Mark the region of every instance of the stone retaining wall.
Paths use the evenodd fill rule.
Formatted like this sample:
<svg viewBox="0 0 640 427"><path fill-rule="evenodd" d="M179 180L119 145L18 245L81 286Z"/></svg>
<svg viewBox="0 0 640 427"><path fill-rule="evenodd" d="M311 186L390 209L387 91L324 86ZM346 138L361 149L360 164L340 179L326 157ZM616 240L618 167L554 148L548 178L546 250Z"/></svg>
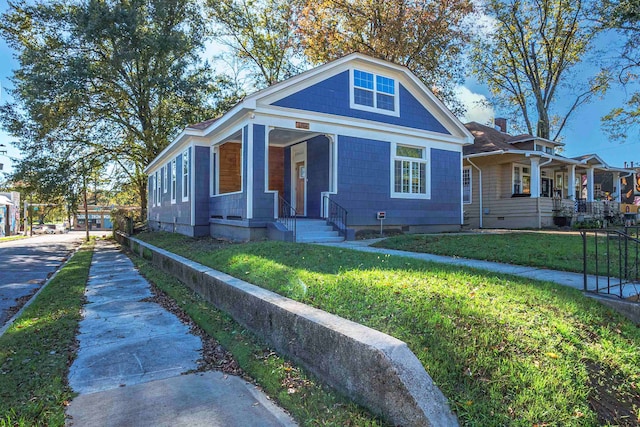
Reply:
<svg viewBox="0 0 640 427"><path fill-rule="evenodd" d="M207 267L141 241L119 234L118 240L139 255L152 259L153 264L176 277L217 307L231 315L235 320L262 338L279 352L292 358L325 382L394 424L405 426L458 426L457 419L450 409L444 396L404 342L375 330L292 300Z"/></svg>

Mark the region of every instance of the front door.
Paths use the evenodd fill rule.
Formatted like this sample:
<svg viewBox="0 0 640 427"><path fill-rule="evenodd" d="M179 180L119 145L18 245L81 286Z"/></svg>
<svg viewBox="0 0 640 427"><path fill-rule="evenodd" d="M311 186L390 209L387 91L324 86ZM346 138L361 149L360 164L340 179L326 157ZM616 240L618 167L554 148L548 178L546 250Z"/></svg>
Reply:
<svg viewBox="0 0 640 427"><path fill-rule="evenodd" d="M553 180L549 178L542 178L541 181L541 196L544 197L552 197Z"/></svg>
<svg viewBox="0 0 640 427"><path fill-rule="evenodd" d="M296 211L298 215L304 215L305 195L305 189L306 173L305 162L297 162L295 166L295 205Z"/></svg>
<svg viewBox="0 0 640 427"><path fill-rule="evenodd" d="M306 165L307 157L307 143L305 142L294 145L291 150L291 189L292 187L291 201L292 205L295 210L297 215L302 216L306 216L306 199L307 169Z"/></svg>

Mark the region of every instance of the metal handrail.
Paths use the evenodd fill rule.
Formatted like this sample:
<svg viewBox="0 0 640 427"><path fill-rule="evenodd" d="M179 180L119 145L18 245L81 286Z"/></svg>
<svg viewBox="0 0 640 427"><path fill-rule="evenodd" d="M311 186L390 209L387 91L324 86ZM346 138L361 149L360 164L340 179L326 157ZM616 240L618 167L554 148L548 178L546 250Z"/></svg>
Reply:
<svg viewBox="0 0 640 427"><path fill-rule="evenodd" d="M327 222L337 228L339 233L343 235L346 240L347 238L347 232L348 224L347 220L348 216L348 211L343 207L333 200L326 194L323 198L323 212L326 212L327 217L326 218Z"/></svg>
<svg viewBox="0 0 640 427"><path fill-rule="evenodd" d="M277 221L281 223L289 230L293 232L293 241L296 242L297 216L297 212L295 208L281 196L279 196L279 207L278 211L279 213Z"/></svg>
<svg viewBox="0 0 640 427"><path fill-rule="evenodd" d="M625 285L640 286L640 241L637 228L635 237L628 233L629 229L625 227L624 231L608 229L604 230L581 230L581 235L583 242L583 285L584 291L588 291L607 294L625 298L623 290ZM588 243L587 236L593 234L593 247L595 251L595 289L588 289L587 259ZM601 286L601 281L606 279L606 286ZM619 288L614 293L611 288ZM602 267L602 262L607 263Z"/></svg>

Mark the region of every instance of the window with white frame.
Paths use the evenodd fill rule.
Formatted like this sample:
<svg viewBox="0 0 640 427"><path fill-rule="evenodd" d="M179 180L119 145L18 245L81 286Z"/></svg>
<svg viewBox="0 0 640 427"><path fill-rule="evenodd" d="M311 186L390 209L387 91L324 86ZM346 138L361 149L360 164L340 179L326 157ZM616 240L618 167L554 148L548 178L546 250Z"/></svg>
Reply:
<svg viewBox="0 0 640 427"><path fill-rule="evenodd" d="M177 184L176 176L177 172L176 171L177 163L175 158L174 158L171 163L171 202L174 203L176 202Z"/></svg>
<svg viewBox="0 0 640 427"><path fill-rule="evenodd" d="M169 163L167 163L165 167L162 169L163 175L163 193L165 193L166 194L168 190L168 181L169 167Z"/></svg>
<svg viewBox="0 0 640 427"><path fill-rule="evenodd" d="M529 166L515 164L513 167L513 194L530 194L531 190L531 170Z"/></svg>
<svg viewBox="0 0 640 427"><path fill-rule="evenodd" d="M464 167L462 173L463 198L463 203L468 204L472 203L471 193L472 195L472 172L470 167Z"/></svg>
<svg viewBox="0 0 640 427"><path fill-rule="evenodd" d="M352 100L351 104L352 108L362 109L387 114L397 115L398 111L397 83L395 79L365 71L354 69L352 72Z"/></svg>
<svg viewBox="0 0 640 427"><path fill-rule="evenodd" d="M159 178L160 174L157 170L155 174L156 185L156 189L157 193L156 198L156 205L159 206L161 205L161 181Z"/></svg>
<svg viewBox="0 0 640 427"><path fill-rule="evenodd" d="M155 175L153 175L149 178L151 190L152 206L155 207L156 205L156 195L157 197L156 188L156 179Z"/></svg>
<svg viewBox="0 0 640 427"><path fill-rule="evenodd" d="M188 200L189 194L189 166L190 168L189 161L190 163L189 149L187 148L182 155L182 201Z"/></svg>
<svg viewBox="0 0 640 427"><path fill-rule="evenodd" d="M423 147L419 147L397 144L393 146L393 181L392 196L397 197L405 197L409 198L416 197L428 197L429 193L427 161L427 149Z"/></svg>

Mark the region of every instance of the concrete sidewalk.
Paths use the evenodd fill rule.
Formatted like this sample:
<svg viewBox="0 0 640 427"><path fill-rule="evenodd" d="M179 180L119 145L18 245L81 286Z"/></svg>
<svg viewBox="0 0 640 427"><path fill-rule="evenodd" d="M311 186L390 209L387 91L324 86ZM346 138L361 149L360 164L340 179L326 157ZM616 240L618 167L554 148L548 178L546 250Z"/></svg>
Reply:
<svg viewBox="0 0 640 427"><path fill-rule="evenodd" d="M135 269L131 261L112 243L97 241L86 292L87 301L80 326L78 355L69 371L69 383L73 390L79 393L67 409L68 425L84 426L295 426L294 421L253 385L238 377L217 372L184 373L196 369L202 346L200 338L191 334L187 326L156 303L142 300L151 296L149 284Z"/></svg>
<svg viewBox="0 0 640 427"><path fill-rule="evenodd" d="M364 252L394 255L447 264L456 265L513 275L525 278L550 282L584 291L584 277L582 273L567 272L534 267L523 266L487 261L422 253L418 253L382 248L371 247L370 245L384 239L370 239L358 241L347 241L339 243L324 243L320 245L348 248ZM596 281L600 288L606 287L607 283L606 277L597 277L593 275L587 275L587 290L596 290ZM640 293L640 286L626 285L623 289L623 297L626 298ZM612 287L610 291L616 295L619 291L619 287ZM612 279L612 285L616 284Z"/></svg>

